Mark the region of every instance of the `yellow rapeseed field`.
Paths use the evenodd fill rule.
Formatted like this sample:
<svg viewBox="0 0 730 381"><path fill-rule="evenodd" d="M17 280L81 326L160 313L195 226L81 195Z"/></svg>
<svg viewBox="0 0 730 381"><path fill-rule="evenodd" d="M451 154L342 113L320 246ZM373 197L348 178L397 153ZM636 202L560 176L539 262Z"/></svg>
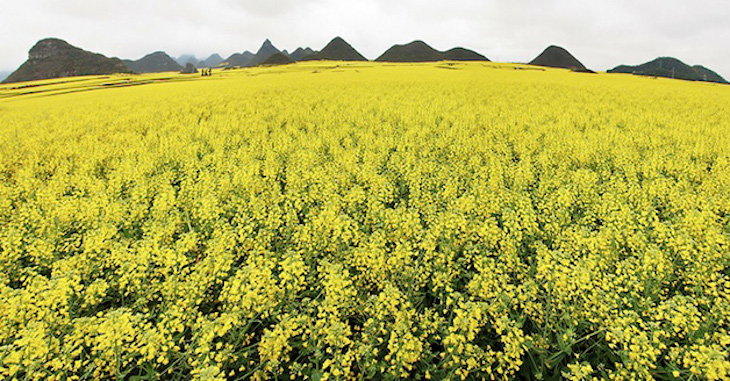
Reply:
<svg viewBox="0 0 730 381"><path fill-rule="evenodd" d="M614 379L729 379L730 369L730 86L487 63L396 64L317 62L278 67L217 71L210 77L169 74L77 78L0 86L0 378L24 380L126 379L142 380L354 379Z"/></svg>

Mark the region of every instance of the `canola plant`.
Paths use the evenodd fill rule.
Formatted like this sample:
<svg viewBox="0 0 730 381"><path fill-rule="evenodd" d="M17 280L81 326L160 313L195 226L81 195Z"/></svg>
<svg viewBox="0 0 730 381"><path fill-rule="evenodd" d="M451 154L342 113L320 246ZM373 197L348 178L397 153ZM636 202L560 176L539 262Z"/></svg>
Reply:
<svg viewBox="0 0 730 381"><path fill-rule="evenodd" d="M721 380L730 378L730 86L487 63L355 64L314 62L278 67L214 72L209 78L168 75L94 77L0 86L0 378L24 380L155 379L241 380L256 379L356 380L363 379Z"/></svg>

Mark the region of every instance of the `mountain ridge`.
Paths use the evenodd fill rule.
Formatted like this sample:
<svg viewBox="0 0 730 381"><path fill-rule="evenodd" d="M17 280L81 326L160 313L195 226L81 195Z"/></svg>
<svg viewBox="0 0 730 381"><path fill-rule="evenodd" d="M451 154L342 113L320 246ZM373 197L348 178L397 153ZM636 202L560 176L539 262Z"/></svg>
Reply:
<svg viewBox="0 0 730 381"><path fill-rule="evenodd" d="M233 54L225 60L218 54L212 54L205 60L201 61L193 54L185 54L175 59L168 56L177 66L172 65L165 59L169 66L155 69L140 69L137 61L129 60L123 61L115 57L110 58L98 53L89 52L58 38L45 38L40 40L30 49L27 60L14 71L0 72L0 81L7 83L81 75L93 75L119 73L163 71L179 71L184 67L177 62L182 60L189 61L199 67L249 67L263 63L274 54L279 53L285 54L292 62L306 59L368 60L340 37L335 37L322 51L318 52L308 48L299 47L291 53L279 51L267 38L255 54L248 51ZM728 84L727 80L716 72L702 65L691 66L671 57L661 57L639 65L620 65L606 71L610 73L632 73L638 75L656 76ZM416 40L408 44L392 46L374 60L381 62L427 62L443 60L489 60L485 56L468 49L457 47L442 52L437 50L420 40ZM592 72L564 48L551 45L528 64L552 67L563 67L582 72ZM349 52L350 57L341 53L331 54L330 49L335 42Z"/></svg>

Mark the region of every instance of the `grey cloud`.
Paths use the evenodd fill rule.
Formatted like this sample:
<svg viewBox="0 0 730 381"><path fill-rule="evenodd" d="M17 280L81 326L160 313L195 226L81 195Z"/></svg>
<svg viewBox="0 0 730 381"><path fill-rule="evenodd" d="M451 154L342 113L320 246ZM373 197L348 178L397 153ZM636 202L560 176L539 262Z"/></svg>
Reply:
<svg viewBox="0 0 730 381"><path fill-rule="evenodd" d="M0 25L0 70L12 70L25 60L29 48L39 39L50 36L63 38L75 45L111 56L138 58L154 50L164 50L173 55L188 53L204 56L215 52L225 56L234 52L257 49L265 38L270 38L278 48L294 49L299 46L323 47L333 36L340 35L352 44L368 58L374 59L391 45L421 39L438 49L446 49L458 45L474 49L497 61L526 62L533 58L549 44L561 44L592 69L604 70L623 63L637 64L662 55L673 55L692 64L703 64L730 78L727 43L730 39L730 3L723 0L645 0L586 1L582 0L466 0L455 2L423 0L316 0L312 1L290 0L128 0L123 2L104 0L26 0L4 4L5 21Z"/></svg>

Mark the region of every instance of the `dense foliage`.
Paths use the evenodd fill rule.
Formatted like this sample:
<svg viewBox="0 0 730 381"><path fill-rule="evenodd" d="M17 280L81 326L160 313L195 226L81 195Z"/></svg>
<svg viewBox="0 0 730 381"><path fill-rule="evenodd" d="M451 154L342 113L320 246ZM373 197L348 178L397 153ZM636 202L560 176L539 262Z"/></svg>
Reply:
<svg viewBox="0 0 730 381"><path fill-rule="evenodd" d="M102 90L104 78L56 85L50 95L38 96L0 87L0 155L0 376L12 379L390 379L708 379L730 378L730 88L716 85L553 70L536 71L489 63L396 65L306 63L277 68L236 70L175 82Z"/></svg>

